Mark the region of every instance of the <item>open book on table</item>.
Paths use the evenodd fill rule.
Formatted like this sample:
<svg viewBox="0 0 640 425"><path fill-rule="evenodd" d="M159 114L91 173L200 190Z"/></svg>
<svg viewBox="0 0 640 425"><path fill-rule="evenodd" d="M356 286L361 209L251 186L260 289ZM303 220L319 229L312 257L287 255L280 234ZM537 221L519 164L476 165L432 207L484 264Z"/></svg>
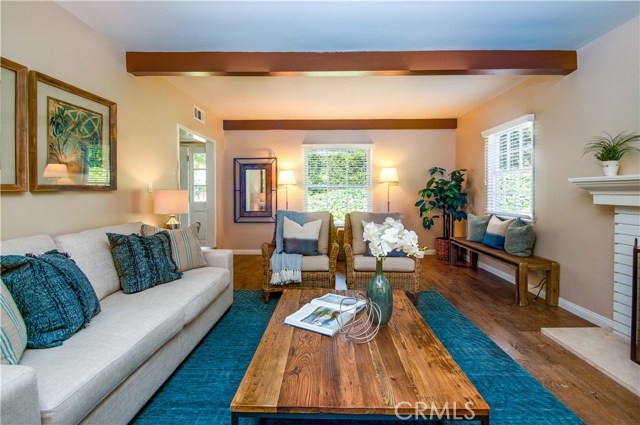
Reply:
<svg viewBox="0 0 640 425"><path fill-rule="evenodd" d="M297 311L286 318L284 324L315 332L329 336L333 336L339 331L341 327L352 321L357 313L366 305L366 301L361 299L356 299L335 294L327 294L321 297L313 299L310 303L306 304Z"/></svg>

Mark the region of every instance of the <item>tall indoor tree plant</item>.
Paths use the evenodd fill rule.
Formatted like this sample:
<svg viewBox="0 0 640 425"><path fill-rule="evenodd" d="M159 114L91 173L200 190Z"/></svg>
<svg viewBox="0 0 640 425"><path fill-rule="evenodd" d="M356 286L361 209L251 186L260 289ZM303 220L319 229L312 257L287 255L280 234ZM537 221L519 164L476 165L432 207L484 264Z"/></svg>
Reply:
<svg viewBox="0 0 640 425"><path fill-rule="evenodd" d="M462 187L466 169L455 170L448 174L444 168L434 167L429 170L430 178L427 182L425 187L417 192L422 197L414 205L419 208L423 226L428 231L435 223L435 219L442 217L443 221L443 235L437 239L436 248L438 260L449 261L449 239L452 235L454 221L461 221L467 218L467 213L462 209L468 204L468 198Z"/></svg>

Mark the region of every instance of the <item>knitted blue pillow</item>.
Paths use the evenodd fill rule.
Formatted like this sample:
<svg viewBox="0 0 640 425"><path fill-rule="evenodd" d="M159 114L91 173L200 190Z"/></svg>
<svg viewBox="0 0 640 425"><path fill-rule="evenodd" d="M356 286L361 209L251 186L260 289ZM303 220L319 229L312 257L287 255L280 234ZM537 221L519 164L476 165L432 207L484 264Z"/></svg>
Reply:
<svg viewBox="0 0 640 425"><path fill-rule="evenodd" d="M182 278L182 272L178 271L177 267L171 256L170 235L165 231L150 236L126 235L106 233L123 292L129 294L139 292L157 285Z"/></svg>
<svg viewBox="0 0 640 425"><path fill-rule="evenodd" d="M44 260L32 255L24 256L12 255L0 256L2 279L12 296L24 320L27 330L27 348L45 348L59 345L88 323L83 306L73 288L69 285L67 276L57 267ZM47 255L54 255L51 251Z"/></svg>

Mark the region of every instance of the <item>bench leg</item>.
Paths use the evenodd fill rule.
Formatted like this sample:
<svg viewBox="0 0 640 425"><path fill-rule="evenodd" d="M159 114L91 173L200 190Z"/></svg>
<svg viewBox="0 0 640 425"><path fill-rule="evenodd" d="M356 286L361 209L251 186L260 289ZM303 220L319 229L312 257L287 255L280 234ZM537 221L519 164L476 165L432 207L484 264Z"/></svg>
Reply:
<svg viewBox="0 0 640 425"><path fill-rule="evenodd" d="M525 263L520 263L517 268L516 285L516 301L519 306L528 306L528 265Z"/></svg>
<svg viewBox="0 0 640 425"><path fill-rule="evenodd" d="M556 262L553 262L550 271L546 271L546 283L547 285L545 298L546 300L546 304L550 306L557 306L559 299L559 284L560 268L560 264Z"/></svg>
<svg viewBox="0 0 640 425"><path fill-rule="evenodd" d="M455 266L457 262L459 249L457 245L452 243L450 245L450 265Z"/></svg>
<svg viewBox="0 0 640 425"><path fill-rule="evenodd" d="M471 266L473 269L477 269L478 267L478 253L473 251L469 250L469 253Z"/></svg>

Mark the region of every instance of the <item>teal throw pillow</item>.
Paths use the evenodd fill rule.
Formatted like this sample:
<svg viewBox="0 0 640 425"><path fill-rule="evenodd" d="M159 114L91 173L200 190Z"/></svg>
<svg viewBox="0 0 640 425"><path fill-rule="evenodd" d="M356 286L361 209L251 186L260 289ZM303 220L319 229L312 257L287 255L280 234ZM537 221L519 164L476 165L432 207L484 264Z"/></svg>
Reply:
<svg viewBox="0 0 640 425"><path fill-rule="evenodd" d="M483 243L484 239L490 219L491 219L491 215L487 215L483 217L477 216L472 214L468 214L467 223L467 241L478 242Z"/></svg>
<svg viewBox="0 0 640 425"><path fill-rule="evenodd" d="M505 238L504 247L505 251L510 254L516 256L527 257L532 255L532 253L536 238L533 225L527 224L519 218L518 218L508 227Z"/></svg>
<svg viewBox="0 0 640 425"><path fill-rule="evenodd" d="M123 292L129 294L139 292L157 285L182 278L182 272L178 271L177 267L171 256L170 236L164 231L151 236L126 235L107 233L107 237L111 248L112 255L120 281Z"/></svg>
<svg viewBox="0 0 640 425"><path fill-rule="evenodd" d="M0 257L2 279L9 290L24 320L27 330L27 348L44 348L58 346L89 322L85 314L86 310L69 281L73 278L66 275L64 271L50 263L50 257L55 255L56 251L49 251L43 259L30 254L26 256L8 255Z"/></svg>
<svg viewBox="0 0 640 425"><path fill-rule="evenodd" d="M3 282L0 281L1 285L0 294L0 359L2 364L18 364L27 344L27 335L26 326L18 308L13 299L8 289Z"/></svg>
<svg viewBox="0 0 640 425"><path fill-rule="evenodd" d="M484 239L483 240L483 244L490 247L503 250L506 233L509 226L513 221L513 219L503 221L494 214L489 221Z"/></svg>

